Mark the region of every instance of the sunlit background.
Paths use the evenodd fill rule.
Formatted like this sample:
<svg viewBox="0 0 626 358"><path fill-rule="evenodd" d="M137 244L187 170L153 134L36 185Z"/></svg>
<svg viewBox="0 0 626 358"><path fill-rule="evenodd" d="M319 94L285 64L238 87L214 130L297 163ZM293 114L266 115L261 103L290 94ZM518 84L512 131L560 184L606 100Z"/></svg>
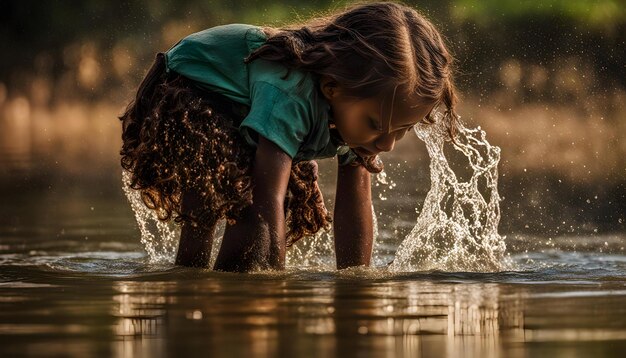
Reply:
<svg viewBox="0 0 626 358"><path fill-rule="evenodd" d="M457 82L462 94L460 113L465 123L486 129L488 141L502 147L500 190L503 197L501 233L546 236L605 234L624 231L626 192L626 106L626 13L623 0L480 1L408 1L427 16L442 30L457 59ZM236 22L278 26L299 21L345 6L344 1L188 1L164 2L137 0L120 2L85 1L71 2L5 1L0 4L0 46L2 53L0 60L0 173L3 195L11 197L35 190L45 199L46 191L76 182L88 184L75 187L120 197L118 156L121 129L116 116L120 114L157 51L163 51L187 34L215 25ZM427 176L428 164L426 152L416 138L406 139L387 159L389 176L400 184L393 190L415 196L416 205L428 186ZM333 178L324 179L332 187Z"/></svg>

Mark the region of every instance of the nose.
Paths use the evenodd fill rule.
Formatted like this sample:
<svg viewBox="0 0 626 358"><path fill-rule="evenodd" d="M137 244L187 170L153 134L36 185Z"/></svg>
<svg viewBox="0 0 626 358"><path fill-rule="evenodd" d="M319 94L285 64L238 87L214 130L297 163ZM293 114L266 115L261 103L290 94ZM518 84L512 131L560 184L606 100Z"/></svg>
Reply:
<svg viewBox="0 0 626 358"><path fill-rule="evenodd" d="M381 151L386 152L393 150L395 144L396 138L395 134L393 133L389 133L384 135L383 135L376 140L374 144L375 144L375 147Z"/></svg>

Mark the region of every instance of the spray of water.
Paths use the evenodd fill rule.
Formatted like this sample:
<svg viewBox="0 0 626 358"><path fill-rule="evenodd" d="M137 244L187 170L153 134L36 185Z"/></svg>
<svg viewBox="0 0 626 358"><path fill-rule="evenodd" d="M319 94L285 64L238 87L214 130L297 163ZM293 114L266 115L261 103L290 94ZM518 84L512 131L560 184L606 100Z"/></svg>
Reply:
<svg viewBox="0 0 626 358"><path fill-rule="evenodd" d="M331 233L327 231L321 230L314 235L305 237L300 240L287 250L286 257L286 266L289 268L302 268L328 270L333 270L335 267L333 242Z"/></svg>
<svg viewBox="0 0 626 358"><path fill-rule="evenodd" d="M286 253L286 266L289 268L304 268L322 270L334 270L336 266L332 233L329 231L321 230L314 235L305 237L294 244ZM374 266L381 266L382 262L376 261L379 256L377 253L381 250L378 244L378 229L376 216L372 204L373 226L374 230L373 235L373 252Z"/></svg>
<svg viewBox="0 0 626 358"><path fill-rule="evenodd" d="M123 171L122 176L122 187L134 213L141 235L141 242L147 252L150 263L171 262L175 256L179 237L179 231L176 225L170 222L163 222L159 220L155 211L146 207L141 199L139 191L134 190L130 187L131 179L131 175L128 171Z"/></svg>
<svg viewBox="0 0 626 358"><path fill-rule="evenodd" d="M394 260L388 268L392 271L414 271L433 270L456 271L501 271L507 267L504 238L497 233L500 216L499 203L500 199L497 188L497 167L500 157L500 149L489 144L485 138L485 132L479 128L471 129L460 126L456 145L450 144L445 125L439 117L435 125L417 125L414 132L426 145L430 159L430 173L431 187L426 197L415 226L399 247ZM451 168L444 154L444 145L451 145L468 159L471 176L468 181L461 181Z"/></svg>

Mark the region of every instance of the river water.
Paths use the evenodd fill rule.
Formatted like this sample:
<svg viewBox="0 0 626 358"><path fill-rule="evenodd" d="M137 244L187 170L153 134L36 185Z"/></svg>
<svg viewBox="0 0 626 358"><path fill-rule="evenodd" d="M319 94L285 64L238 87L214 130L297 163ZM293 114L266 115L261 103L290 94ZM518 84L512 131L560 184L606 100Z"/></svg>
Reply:
<svg viewBox="0 0 626 358"><path fill-rule="evenodd" d="M538 356L597 357L622 356L626 345L626 237L622 234L545 237L506 235L507 269L494 272L392 271L387 268L401 242L413 228L428 187L415 188L417 182L428 182L428 171L415 170L416 160L406 162L403 156L388 158L388 172L395 185L375 188L375 205L379 222L379 235L373 268L338 271L331 268L332 252L321 252L319 257L293 264L284 272L235 274L177 267L165 260L151 261L144 248L132 212L121 189L121 173L114 166L79 172L59 168L53 159L17 154L6 147L0 148L1 187L0 230L0 356L159 356L199 355L215 357L228 356L312 356L515 357ZM329 173L321 184L329 201L333 195L333 163L321 163L322 173ZM412 175L398 175L391 169L402 166Z"/></svg>

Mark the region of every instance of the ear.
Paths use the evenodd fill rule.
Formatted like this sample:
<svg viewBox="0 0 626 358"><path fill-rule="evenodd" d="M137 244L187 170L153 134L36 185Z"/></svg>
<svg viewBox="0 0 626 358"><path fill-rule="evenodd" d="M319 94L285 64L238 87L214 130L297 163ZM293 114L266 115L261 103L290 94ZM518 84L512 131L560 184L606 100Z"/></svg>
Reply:
<svg viewBox="0 0 626 358"><path fill-rule="evenodd" d="M332 78L328 76L322 76L320 80L320 88L323 94L328 101L338 95L338 85L336 81Z"/></svg>

